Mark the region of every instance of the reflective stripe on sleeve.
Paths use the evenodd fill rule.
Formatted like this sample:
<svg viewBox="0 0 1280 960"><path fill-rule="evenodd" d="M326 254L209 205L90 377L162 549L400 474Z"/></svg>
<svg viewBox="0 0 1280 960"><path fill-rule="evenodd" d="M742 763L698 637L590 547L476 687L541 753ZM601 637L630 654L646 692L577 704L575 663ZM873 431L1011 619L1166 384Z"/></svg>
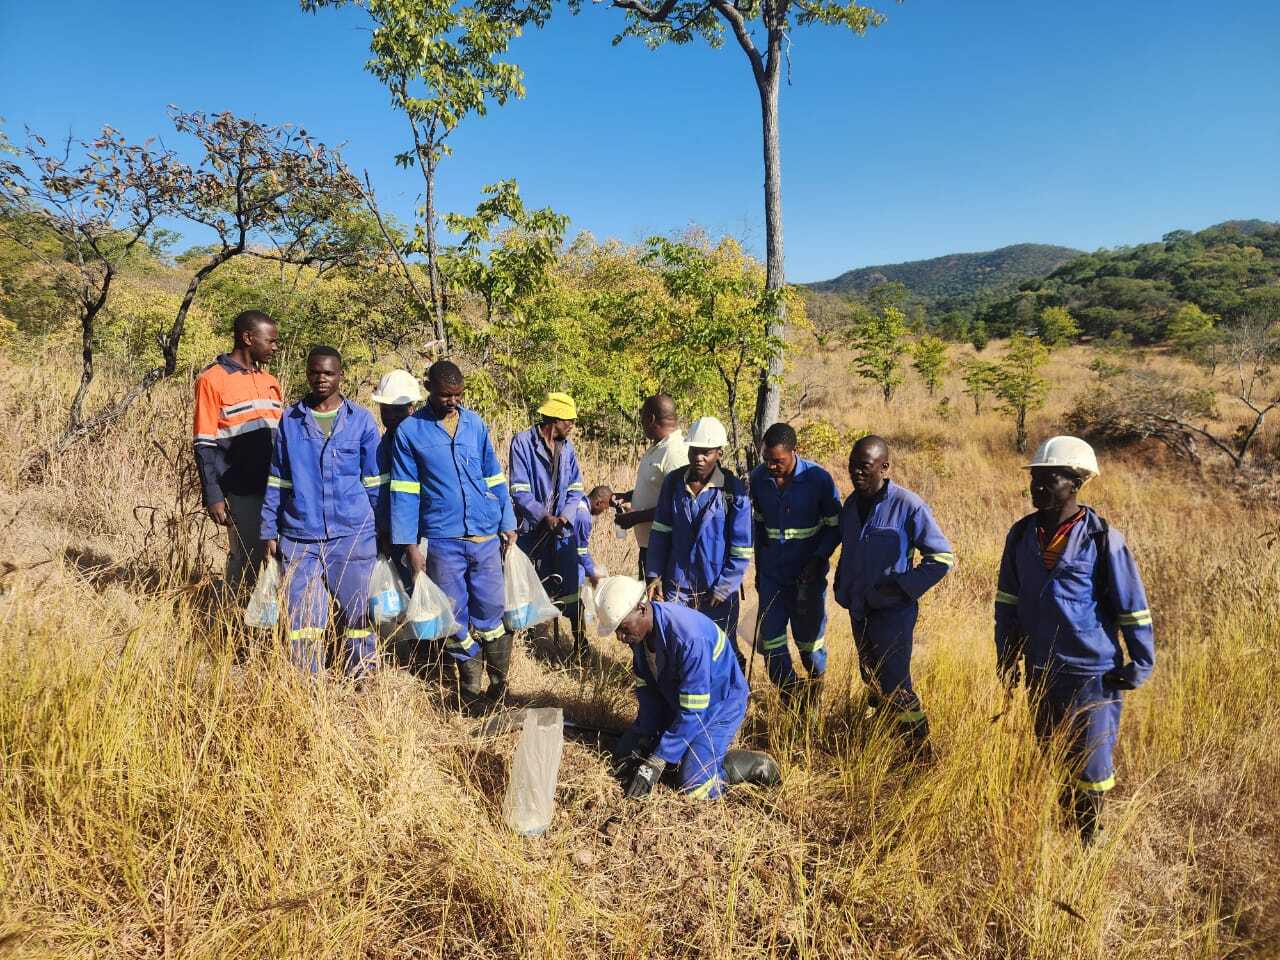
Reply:
<svg viewBox="0 0 1280 960"><path fill-rule="evenodd" d="M1120 626L1142 626L1151 625L1153 621L1149 609L1121 613L1117 619Z"/></svg>
<svg viewBox="0 0 1280 960"><path fill-rule="evenodd" d="M583 484L579 482L575 482L568 485L567 491L572 492L585 492L584 489Z"/></svg>
<svg viewBox="0 0 1280 960"><path fill-rule="evenodd" d="M730 550L731 557L738 558L746 558L750 559L753 555L753 550L751 547L737 546L733 546Z"/></svg>
<svg viewBox="0 0 1280 960"><path fill-rule="evenodd" d="M651 532L664 533L668 533L672 532L672 527L669 525L655 520L652 524Z"/></svg>
<svg viewBox="0 0 1280 960"><path fill-rule="evenodd" d="M678 698L680 707L691 710L702 710L709 708L710 698L710 694L687 694L681 693Z"/></svg>
<svg viewBox="0 0 1280 960"><path fill-rule="evenodd" d="M531 485L527 483L513 483L509 485L511 493L524 492L531 492Z"/></svg>
<svg viewBox="0 0 1280 960"><path fill-rule="evenodd" d="M1018 596L1003 591L997 590L995 597L995 602L1016 606L1018 602Z"/></svg>
<svg viewBox="0 0 1280 960"><path fill-rule="evenodd" d="M835 527L839 526L839 516L831 516L823 518L822 524L826 526Z"/></svg>
<svg viewBox="0 0 1280 960"><path fill-rule="evenodd" d="M491 488L501 484L505 483L507 479L504 473L499 473L485 478L484 479L486 486Z"/></svg>
<svg viewBox="0 0 1280 960"><path fill-rule="evenodd" d="M953 553L945 552L940 552L936 553L928 553L922 555L922 560L927 561L937 561L949 567L953 566L955 562L955 557Z"/></svg>
<svg viewBox="0 0 1280 960"><path fill-rule="evenodd" d="M415 481L397 480L392 479L390 482L390 491L396 493L419 494L421 487L420 483Z"/></svg>
<svg viewBox="0 0 1280 960"><path fill-rule="evenodd" d="M268 486L280 489L292 489L294 484L290 481L274 475L269 475L267 479Z"/></svg>
<svg viewBox="0 0 1280 960"><path fill-rule="evenodd" d="M717 626L717 640L713 649L712 658L713 661L718 660L727 645L727 634Z"/></svg>
<svg viewBox="0 0 1280 960"><path fill-rule="evenodd" d="M391 481L388 473L374 476L362 476L363 485L367 488L376 488L387 484Z"/></svg>

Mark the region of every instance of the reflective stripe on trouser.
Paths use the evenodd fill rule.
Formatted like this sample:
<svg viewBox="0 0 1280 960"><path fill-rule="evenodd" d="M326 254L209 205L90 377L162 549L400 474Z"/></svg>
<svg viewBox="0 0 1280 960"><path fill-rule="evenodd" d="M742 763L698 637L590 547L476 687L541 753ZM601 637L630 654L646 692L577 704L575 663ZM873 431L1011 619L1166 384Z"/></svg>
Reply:
<svg viewBox="0 0 1280 960"><path fill-rule="evenodd" d="M724 760L745 716L747 701L745 694L731 703L721 704L714 715L708 719L697 735L691 739L678 768L680 790L697 799L714 799L722 795L725 779Z"/></svg>
<svg viewBox="0 0 1280 960"><path fill-rule="evenodd" d="M261 517L264 495L247 495L225 494L225 500L229 521L228 528L229 550L225 567L225 581L232 594L248 593L256 583L258 573L265 559L265 546L261 538Z"/></svg>
<svg viewBox="0 0 1280 960"><path fill-rule="evenodd" d="M732 646L740 665L745 669L745 658L740 648L737 630L740 610L739 596L736 591L729 599L721 603L715 603L712 594L708 593L693 596L677 587L669 581L664 581L663 589L664 597L667 601L674 601L703 613L722 629Z"/></svg>
<svg viewBox="0 0 1280 960"><path fill-rule="evenodd" d="M1114 786L1113 751L1117 738L1123 698L1119 691L1105 688L1100 675L1076 676L1033 669L1028 675L1028 692L1031 699L1035 733L1041 744L1048 747L1057 736L1062 738L1072 786L1079 790L1105 792Z"/></svg>
<svg viewBox="0 0 1280 960"><path fill-rule="evenodd" d="M455 660L464 662L480 654L479 640L492 640L503 634L504 584L503 569L499 539L495 538L480 543L454 538L430 540L427 552L427 574L452 600L455 620L460 624L459 631L446 642L446 651Z"/></svg>
<svg viewBox="0 0 1280 960"><path fill-rule="evenodd" d="M909 734L920 735L927 732L927 723L922 704L913 687L910 672L914 629L918 615L918 605L912 603L901 607L884 610L868 610L865 619L850 618L862 678L871 690L871 704L876 707L887 706L892 712L890 717Z"/></svg>
<svg viewBox="0 0 1280 960"><path fill-rule="evenodd" d="M363 673L373 665L376 648L376 637L371 629L368 586L376 555L376 545L372 532L320 541L296 541L286 537L280 538L280 551L284 564L289 619L291 658L301 668L318 673L323 667L322 644L328 620L330 595L336 603L344 630L344 667L348 673Z"/></svg>
<svg viewBox="0 0 1280 960"><path fill-rule="evenodd" d="M821 676L826 671L827 655L825 644L826 614L825 608L826 584L809 586L805 594L797 584L785 585L761 575L758 582L759 612L757 622L756 648L764 657L770 679L779 686L794 684L797 679L787 641L788 625L805 669L811 677Z"/></svg>

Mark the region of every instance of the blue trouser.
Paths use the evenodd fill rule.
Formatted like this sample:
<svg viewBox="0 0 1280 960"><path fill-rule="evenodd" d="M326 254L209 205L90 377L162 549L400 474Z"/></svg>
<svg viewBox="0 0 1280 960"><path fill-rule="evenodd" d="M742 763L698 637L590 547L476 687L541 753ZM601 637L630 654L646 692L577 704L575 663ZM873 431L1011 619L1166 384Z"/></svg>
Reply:
<svg viewBox="0 0 1280 960"><path fill-rule="evenodd" d="M725 601L716 603L711 592L697 594L675 585L672 581L663 580L663 595L668 602L676 602L702 613L714 622L726 635L741 666L745 671L746 661L740 649L737 634L740 609L739 595L736 591Z"/></svg>
<svg viewBox="0 0 1280 960"><path fill-rule="evenodd" d="M495 537L480 543L458 538L432 539L429 544L427 554L427 574L452 601L454 619L459 623L459 630L447 641L446 650L456 661L467 661L480 654L480 647L472 631L484 642L496 640L506 632L502 621L504 609L504 580L500 541Z"/></svg>
<svg viewBox="0 0 1280 960"><path fill-rule="evenodd" d="M1114 787L1113 751L1117 737L1122 706L1122 692L1105 686L1100 675L1079 676L1033 668L1028 671L1028 690L1032 706L1035 734L1042 744L1047 746L1057 737L1064 738L1065 754L1072 778L1072 786L1080 790L1102 793Z"/></svg>
<svg viewBox="0 0 1280 960"><path fill-rule="evenodd" d="M550 598L570 621L576 634L580 620L580 574L575 543L571 538L556 536L541 526L518 537L517 544L530 558L540 579Z"/></svg>
<svg viewBox="0 0 1280 960"><path fill-rule="evenodd" d="M770 679L779 687L794 685L798 681L787 644L789 624L802 663L811 677L821 677L826 670L827 656L825 645L826 613L825 608L826 586L825 579L803 584L796 582L786 584L762 574L756 583L759 605L757 628L757 647L764 657Z"/></svg>
<svg viewBox="0 0 1280 960"><path fill-rule="evenodd" d="M323 639L328 620L330 595L336 602L344 628L344 671L350 675L362 675L376 666L376 636L371 628L368 587L376 555L376 540L370 533L317 541L303 541L282 537L279 542L287 588L291 660L301 668L317 673L323 669Z"/></svg>
<svg viewBox="0 0 1280 960"><path fill-rule="evenodd" d="M725 777L724 763L725 757L744 719L747 706L746 688L744 683L741 695L728 702L720 704L696 735L691 739L677 769L680 791L700 799L717 799L723 792ZM654 739L629 730L618 739L614 752L621 758L637 748L649 750Z"/></svg>
<svg viewBox="0 0 1280 960"><path fill-rule="evenodd" d="M865 619L851 618L852 630L859 659L859 669L863 680L871 689L871 706L878 708L885 703L894 710L893 718L906 732L916 735L927 733L927 723L922 704L913 687L910 674L914 627L918 616L918 604L911 603L898 607L881 610L867 610Z"/></svg>

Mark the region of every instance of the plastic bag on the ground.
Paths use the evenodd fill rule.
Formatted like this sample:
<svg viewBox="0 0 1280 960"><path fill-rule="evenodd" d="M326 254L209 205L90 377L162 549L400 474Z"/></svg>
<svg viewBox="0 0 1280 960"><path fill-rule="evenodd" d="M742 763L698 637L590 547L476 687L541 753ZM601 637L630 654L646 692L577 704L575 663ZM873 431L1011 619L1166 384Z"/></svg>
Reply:
<svg viewBox="0 0 1280 960"><path fill-rule="evenodd" d="M509 782L502 806L504 820L513 831L524 836L540 836L550 824L554 810L556 785L563 747L563 716L561 708L538 708L527 710L521 735L516 747L511 766Z"/></svg>
<svg viewBox="0 0 1280 960"><path fill-rule="evenodd" d="M258 576L257 582L244 611L245 624L255 628L270 628L276 625L279 614L279 595L282 576L280 559L268 557L264 562Z"/></svg>
<svg viewBox="0 0 1280 960"><path fill-rule="evenodd" d="M504 567L504 625L508 631L527 629L559 617L559 612L548 596L529 557L513 544L507 551Z"/></svg>
<svg viewBox="0 0 1280 960"><path fill-rule="evenodd" d="M417 640L439 640L454 634L459 626L453 615L452 603L442 589L431 580L423 571L415 576L413 593L408 602L406 610L406 619L410 634Z"/></svg>
<svg viewBox="0 0 1280 960"><path fill-rule="evenodd" d="M597 622L597 615L595 595L595 589L588 578L583 578L580 594L580 603L584 620L587 624ZM602 564L596 564L596 571L598 576L603 579L608 577L607 568Z"/></svg>
<svg viewBox="0 0 1280 960"><path fill-rule="evenodd" d="M402 585L402 581L391 560L385 556L379 556L375 563L369 584L369 598L371 614L375 624L393 623L405 612L409 599Z"/></svg>

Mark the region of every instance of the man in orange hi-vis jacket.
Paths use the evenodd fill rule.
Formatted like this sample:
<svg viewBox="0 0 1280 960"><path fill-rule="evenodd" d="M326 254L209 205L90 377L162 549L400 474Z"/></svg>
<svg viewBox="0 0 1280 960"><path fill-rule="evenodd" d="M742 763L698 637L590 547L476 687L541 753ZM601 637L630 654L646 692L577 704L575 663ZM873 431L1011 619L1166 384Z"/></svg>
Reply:
<svg viewBox="0 0 1280 960"><path fill-rule="evenodd" d="M276 351L278 340L277 323L264 312L252 310L240 313L233 321L234 345L230 353L223 354L201 372L195 381L194 437L195 458L200 473L204 506L215 523L228 529L229 549L224 578L233 594L252 586L264 557L260 520L275 431L283 414L282 393L279 382L263 368Z"/></svg>

